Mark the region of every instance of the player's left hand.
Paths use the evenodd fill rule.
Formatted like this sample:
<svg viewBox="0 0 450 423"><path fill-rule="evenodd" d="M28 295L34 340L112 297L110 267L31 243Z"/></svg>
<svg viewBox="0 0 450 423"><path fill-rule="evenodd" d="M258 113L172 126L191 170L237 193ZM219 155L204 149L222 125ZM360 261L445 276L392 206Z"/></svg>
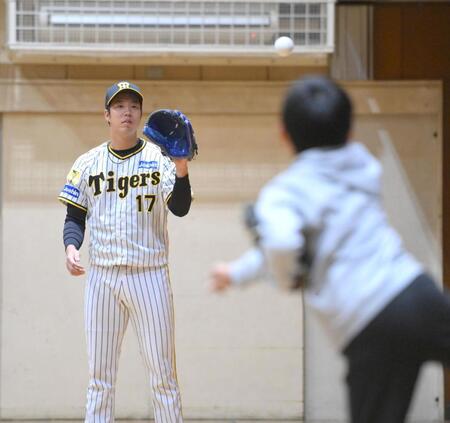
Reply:
<svg viewBox="0 0 450 423"><path fill-rule="evenodd" d="M212 269L210 274L210 278L209 287L211 291L216 292L222 292L228 289L231 285L231 276L229 266L227 263L217 263Z"/></svg>

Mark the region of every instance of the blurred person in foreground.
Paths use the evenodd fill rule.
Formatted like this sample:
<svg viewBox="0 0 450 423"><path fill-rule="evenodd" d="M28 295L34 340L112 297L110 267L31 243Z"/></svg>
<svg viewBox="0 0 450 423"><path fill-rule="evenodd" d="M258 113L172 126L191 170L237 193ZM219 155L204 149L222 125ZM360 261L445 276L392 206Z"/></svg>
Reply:
<svg viewBox="0 0 450 423"><path fill-rule="evenodd" d="M351 419L352 423L397 423L405 421L420 368L423 363L430 360L448 363L450 358L450 300L448 295L441 292L420 263L403 247L401 238L390 225L381 202L380 187L381 165L363 145L350 139L352 124L352 104L346 92L332 81L323 77L308 77L295 83L286 94L282 110L282 135L295 156L294 161L263 188L247 222L256 239L256 246L235 261L218 264L211 271L211 289L220 292L232 286L238 286L266 274L281 286L290 289L303 288L306 302L316 313L346 359L348 366L347 384Z"/></svg>

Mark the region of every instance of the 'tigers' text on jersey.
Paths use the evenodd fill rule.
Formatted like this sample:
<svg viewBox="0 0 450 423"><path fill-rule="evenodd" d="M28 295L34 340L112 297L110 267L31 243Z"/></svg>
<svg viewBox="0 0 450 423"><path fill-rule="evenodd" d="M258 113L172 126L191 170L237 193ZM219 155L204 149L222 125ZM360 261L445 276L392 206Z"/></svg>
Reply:
<svg viewBox="0 0 450 423"><path fill-rule="evenodd" d="M119 198L125 198L128 194L130 188L144 187L150 184L155 186L159 184L161 180L161 175L159 171L155 171L151 173L144 173L134 174L130 176L123 176L116 178L114 171L109 171L106 179L103 171L96 175L90 175L88 183L89 187L93 187L94 191L94 196L100 195L105 187L106 185L106 192L112 192L119 191ZM106 180L105 184L101 183Z"/></svg>

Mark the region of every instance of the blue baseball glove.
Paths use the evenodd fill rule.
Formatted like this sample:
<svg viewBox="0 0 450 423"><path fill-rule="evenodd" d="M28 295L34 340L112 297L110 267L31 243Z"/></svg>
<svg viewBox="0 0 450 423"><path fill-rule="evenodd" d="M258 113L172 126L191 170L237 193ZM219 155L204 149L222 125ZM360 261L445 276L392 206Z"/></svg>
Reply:
<svg viewBox="0 0 450 423"><path fill-rule="evenodd" d="M191 161L197 153L198 155L198 148L192 126L189 120L184 114L177 110L165 109L161 109L150 114L144 127L143 132L151 141L158 145L165 154L172 158L185 158Z"/></svg>

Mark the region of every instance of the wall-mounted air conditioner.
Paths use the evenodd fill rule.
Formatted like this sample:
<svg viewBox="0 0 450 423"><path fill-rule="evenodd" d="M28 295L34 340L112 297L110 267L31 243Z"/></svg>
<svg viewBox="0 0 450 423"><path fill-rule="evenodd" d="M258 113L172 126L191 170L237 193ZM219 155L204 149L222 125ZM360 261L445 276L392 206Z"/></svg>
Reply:
<svg viewBox="0 0 450 423"><path fill-rule="evenodd" d="M174 0L160 1L148 0L144 1L64 0L8 0L9 48L13 51L26 50L30 51L49 50L56 52L116 52L176 53L193 55L206 53L217 56L238 54L273 55L273 40L283 35L291 37L295 43L294 54L311 53L329 53L333 51L334 41L334 0L308 0L276 1L254 0L212 1L184 1Z"/></svg>

